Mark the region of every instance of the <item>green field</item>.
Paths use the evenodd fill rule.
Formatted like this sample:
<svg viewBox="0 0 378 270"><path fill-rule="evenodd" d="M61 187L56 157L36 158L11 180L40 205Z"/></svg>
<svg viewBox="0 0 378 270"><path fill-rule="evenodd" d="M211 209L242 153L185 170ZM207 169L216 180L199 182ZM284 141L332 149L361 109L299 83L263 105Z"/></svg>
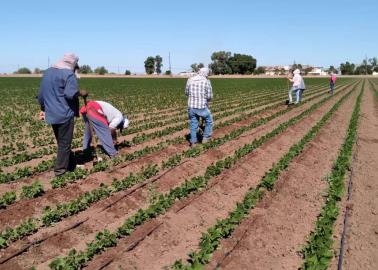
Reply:
<svg viewBox="0 0 378 270"><path fill-rule="evenodd" d="M240 79L211 79L214 96L210 106L214 119L214 136L210 142L188 148L187 99L184 94L186 79L164 78L83 78L79 80L80 89L88 90L90 99L108 101L122 111L130 119L130 125L119 137L119 155L113 159L106 159L94 165L88 160L81 161L85 166L58 178L51 175L57 147L51 127L38 119L39 107L36 99L40 78L0 78L1 109L0 116L0 255L0 269L30 269L33 265L38 269L50 268L55 269L98 269L105 265L113 269L132 262L136 269L201 269L208 264L215 266L222 262L216 250L228 251L221 241L238 238L238 228L244 228L243 222L252 218L255 207L270 208L268 204L258 204L271 194L282 177L303 182L306 188L311 178L297 176L290 171L305 169L309 176L321 173L319 181L328 174L331 191L320 185L304 192L310 196L314 190L323 194L312 219L331 211L334 215L325 223L303 220L311 230L302 232L303 241L292 249L304 254L300 264L306 269L326 269L333 257L328 256L334 247L332 241L334 223L338 216L338 204L343 195L343 184L356 135L363 93L376 93L377 81L365 79L339 78L334 96L328 93L328 80L324 78L305 78L306 86L303 102L298 105L287 107L288 81L282 78ZM76 156L82 159L83 120L76 118L73 147ZM319 161L299 164L311 157L315 160L330 159L325 165ZM310 234L320 227L330 233L322 235ZM299 202L290 207L309 207Z"/></svg>

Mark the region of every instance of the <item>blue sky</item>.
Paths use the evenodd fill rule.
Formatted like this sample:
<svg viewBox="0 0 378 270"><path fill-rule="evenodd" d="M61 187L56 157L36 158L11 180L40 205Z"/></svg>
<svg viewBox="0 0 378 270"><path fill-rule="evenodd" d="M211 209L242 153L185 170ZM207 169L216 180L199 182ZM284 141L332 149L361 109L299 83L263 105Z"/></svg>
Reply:
<svg viewBox="0 0 378 270"><path fill-rule="evenodd" d="M378 56L377 0L311 1L280 1L276 0L254 1L241 0L225 1L163 1L111 1L70 1L41 1L14 0L2 2L0 12L0 29L1 33L0 52L0 72L12 72L19 66L46 68L49 57L52 64L66 52L75 52L80 58L80 64L90 64L92 68L102 65L115 72L129 69L133 72L144 72L143 63L147 56L160 54L163 58L164 70L168 68L168 53L170 53L173 72L187 70L193 62L209 63L212 52L222 50L253 55L260 65L291 64L294 60L298 63L322 66L337 65L347 60L357 63L361 62L365 55L369 57Z"/></svg>

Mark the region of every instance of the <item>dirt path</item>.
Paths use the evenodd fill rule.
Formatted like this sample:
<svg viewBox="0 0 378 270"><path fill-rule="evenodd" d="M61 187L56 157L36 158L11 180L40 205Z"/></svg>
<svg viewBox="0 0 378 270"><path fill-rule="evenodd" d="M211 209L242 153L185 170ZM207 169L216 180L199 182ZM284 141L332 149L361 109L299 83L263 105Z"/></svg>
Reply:
<svg viewBox="0 0 378 270"><path fill-rule="evenodd" d="M359 126L355 160L353 164L353 173L352 177L353 184L352 195L350 203L352 206L350 213L349 224L347 231L346 249L344 269L349 270L373 270L378 269L378 101L371 91L367 86L366 88L361 107L361 116Z"/></svg>
<svg viewBox="0 0 378 270"><path fill-rule="evenodd" d="M247 269L298 269L302 263L302 259L298 253L306 241L307 237L313 229L315 222L323 204L322 193L327 189L327 184L324 178L332 169L332 163L336 158L346 132L358 92L356 91L353 96L344 104L339 109L311 143L307 146L300 156L294 159L291 165L279 178L274 191L267 196L252 210L251 214L237 229L229 239L222 241L220 250L215 253L213 258L207 269Z"/></svg>
<svg viewBox="0 0 378 270"><path fill-rule="evenodd" d="M29 265L37 261L40 262L50 259L59 254L66 252L68 248L74 247L81 249L85 247L85 243L92 239L95 233L105 227L111 229L120 225L126 217L133 213L139 207L145 205L148 194L147 188L137 193L132 196L127 198L105 213L92 217L89 223L70 231L52 238L45 242L41 245L34 248L17 261L23 265ZM165 192L170 188L177 185L190 175L191 176L203 172L205 166L225 155L231 154L238 147L244 144L274 128L279 123L295 115L304 108L298 107L274 121L262 127L246 137L240 138L218 148L207 152L203 155L195 159L160 179L156 189L160 192ZM336 100L331 100L314 112L315 118L319 118L323 113L323 111L330 107ZM310 116L302 121L309 124L314 119ZM298 124L298 134L302 134L300 124ZM271 161L264 161L268 164L271 165ZM307 107L311 104L306 104L302 107ZM289 135L295 131L289 130ZM294 140L295 136L288 136L291 138ZM283 140L286 137L282 134Z"/></svg>
<svg viewBox="0 0 378 270"><path fill-rule="evenodd" d="M11 206L4 210L0 211L0 220L2 224L1 229L7 224L11 226L18 224L19 220L27 216L41 214L43 207L62 201L67 201L78 196L78 195L97 187L100 183L111 184L114 178L119 179L133 172L140 170L143 165L158 163L163 159L167 158L175 153L185 150L188 147L184 144L171 146L166 149L140 159L136 162L131 162L131 165L125 167L117 170L113 173L102 172L93 174L83 181L79 181L63 189L49 190L45 188L47 192L41 197L30 200L23 200ZM224 128L214 131L214 137L218 137L226 134L242 126L252 122L262 117L270 115L277 111L282 109L282 106L275 109L236 123ZM304 110L323 97L321 97L309 103L294 109L282 116L275 119L268 125L263 126L251 131L252 132L262 131L267 127L271 128L281 121ZM8 185L2 186L2 188L12 188L13 190L20 189L22 185L19 181ZM38 177L41 183L45 183L45 186L49 184L49 177ZM157 142L154 140L143 145L152 145ZM129 151L127 148L125 152Z"/></svg>
<svg viewBox="0 0 378 270"><path fill-rule="evenodd" d="M160 269L173 263L175 259L185 258L188 252L197 247L202 232L215 223L217 219L223 218L233 209L236 202L241 200L247 190L256 185L264 174L274 162L277 162L282 155L312 127L331 106L334 102L318 110L299 123L275 138L271 141L243 159L238 166L222 174L213 180L210 188L201 194L189 200L190 204L181 209L177 206L178 212L174 209L170 210L167 215L160 218L162 225L158 228L135 248L130 251L126 252L128 246L127 239L122 240L118 247L98 257L93 263L89 265L87 269L95 269L110 257L115 260L105 269Z"/></svg>

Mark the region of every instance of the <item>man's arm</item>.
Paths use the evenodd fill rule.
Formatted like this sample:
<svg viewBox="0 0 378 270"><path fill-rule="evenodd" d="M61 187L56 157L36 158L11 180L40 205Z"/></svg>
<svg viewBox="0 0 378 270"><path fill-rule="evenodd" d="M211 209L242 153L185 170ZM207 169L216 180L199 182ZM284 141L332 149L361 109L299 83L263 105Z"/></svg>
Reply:
<svg viewBox="0 0 378 270"><path fill-rule="evenodd" d="M67 77L66 85L64 91L65 98L69 100L72 100L78 97L79 95L78 83L76 78L74 74L73 73Z"/></svg>
<svg viewBox="0 0 378 270"><path fill-rule="evenodd" d="M189 78L186 84L185 91L185 95L188 96L189 94L190 85L189 82Z"/></svg>
<svg viewBox="0 0 378 270"><path fill-rule="evenodd" d="M206 84L207 92L207 100L210 101L213 99L213 93L212 89L211 82L208 80Z"/></svg>
<svg viewBox="0 0 378 270"><path fill-rule="evenodd" d="M117 143L117 134L116 129L110 128L111 135L113 140L113 144L116 145Z"/></svg>
<svg viewBox="0 0 378 270"><path fill-rule="evenodd" d="M44 120L45 118L45 111L44 98L42 94L42 85L41 85L37 98L38 102L40 105L40 110L41 110L38 117L40 120Z"/></svg>

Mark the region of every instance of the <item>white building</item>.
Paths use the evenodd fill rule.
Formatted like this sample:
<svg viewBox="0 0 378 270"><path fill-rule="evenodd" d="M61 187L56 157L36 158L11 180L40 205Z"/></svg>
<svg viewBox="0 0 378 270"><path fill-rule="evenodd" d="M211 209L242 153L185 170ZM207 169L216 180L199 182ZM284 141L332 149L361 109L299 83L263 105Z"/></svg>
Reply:
<svg viewBox="0 0 378 270"><path fill-rule="evenodd" d="M185 72L181 72L176 75L178 76L187 77L191 77L195 75L196 75L196 73L192 71L183 71Z"/></svg>
<svg viewBox="0 0 378 270"><path fill-rule="evenodd" d="M324 71L323 67L313 67L311 71L307 73L309 74L307 75L311 75L326 76L327 74L328 73Z"/></svg>

